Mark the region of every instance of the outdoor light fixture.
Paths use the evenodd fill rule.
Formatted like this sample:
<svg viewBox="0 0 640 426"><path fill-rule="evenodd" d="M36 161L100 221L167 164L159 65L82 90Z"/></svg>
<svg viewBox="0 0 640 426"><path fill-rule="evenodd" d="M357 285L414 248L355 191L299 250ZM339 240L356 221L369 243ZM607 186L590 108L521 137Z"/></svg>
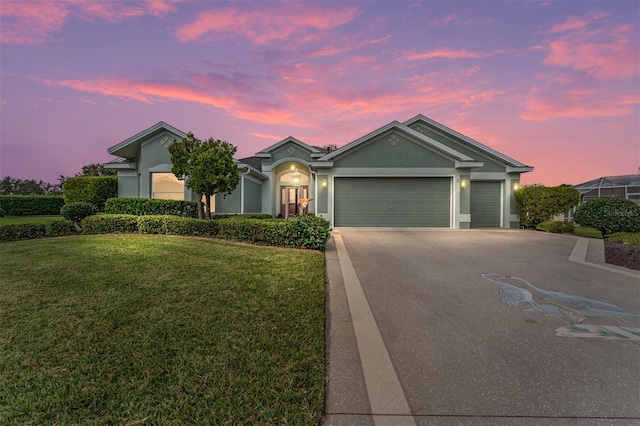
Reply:
<svg viewBox="0 0 640 426"><path fill-rule="evenodd" d="M466 179L460 178L462 179L459 179L461 189L462 188L466 188L467 184L467 183Z"/></svg>
<svg viewBox="0 0 640 426"><path fill-rule="evenodd" d="M297 187L300 185L300 173L296 170L298 169L293 169L295 170L293 174L293 184L296 188Z"/></svg>
<svg viewBox="0 0 640 426"><path fill-rule="evenodd" d="M520 183L516 182L511 186L513 186L513 190L515 191L519 189L519 184Z"/></svg>
<svg viewBox="0 0 640 426"><path fill-rule="evenodd" d="M328 186L328 183L327 179L323 179L322 183L322 187L325 188Z"/></svg>

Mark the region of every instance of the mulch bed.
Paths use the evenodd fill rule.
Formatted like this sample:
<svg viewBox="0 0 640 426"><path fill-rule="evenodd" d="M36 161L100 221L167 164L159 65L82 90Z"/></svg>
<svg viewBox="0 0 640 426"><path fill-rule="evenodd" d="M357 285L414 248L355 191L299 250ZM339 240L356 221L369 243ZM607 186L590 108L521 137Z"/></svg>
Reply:
<svg viewBox="0 0 640 426"><path fill-rule="evenodd" d="M640 270L640 246L638 245L629 244L605 241L604 245L605 247L605 259L606 263L612 264L636 270Z"/></svg>

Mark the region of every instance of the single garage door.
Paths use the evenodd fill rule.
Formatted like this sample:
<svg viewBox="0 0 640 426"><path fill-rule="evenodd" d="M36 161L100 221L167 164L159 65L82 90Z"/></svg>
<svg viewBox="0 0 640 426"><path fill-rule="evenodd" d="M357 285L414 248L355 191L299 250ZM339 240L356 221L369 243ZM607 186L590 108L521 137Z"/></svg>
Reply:
<svg viewBox="0 0 640 426"><path fill-rule="evenodd" d="M482 227L500 227L501 209L501 193L502 189L501 182L491 181L471 181L470 189L471 189L470 199L471 211L471 227L475 228Z"/></svg>
<svg viewBox="0 0 640 426"><path fill-rule="evenodd" d="M451 178L374 178L335 178L334 207L334 226L353 227L450 227L450 194Z"/></svg>

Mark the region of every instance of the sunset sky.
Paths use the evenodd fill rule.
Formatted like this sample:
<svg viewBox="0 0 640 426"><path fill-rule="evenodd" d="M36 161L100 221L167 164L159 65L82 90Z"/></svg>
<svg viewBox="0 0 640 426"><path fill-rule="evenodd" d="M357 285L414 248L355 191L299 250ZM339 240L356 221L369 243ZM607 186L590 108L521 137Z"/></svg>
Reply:
<svg viewBox="0 0 640 426"><path fill-rule="evenodd" d="M226 140L238 147L237 158L246 157L290 135L310 145L345 144L393 120L404 121L421 113L536 169L522 176L524 183L577 184L604 175L636 174L640 165L640 17L640 1L386 1L350 2L308 1L286 2L198 2L165 0L96 2L90 0L0 1L0 176L56 182L59 175L75 175L85 164L113 161L106 149L162 120L203 140L209 137Z"/></svg>

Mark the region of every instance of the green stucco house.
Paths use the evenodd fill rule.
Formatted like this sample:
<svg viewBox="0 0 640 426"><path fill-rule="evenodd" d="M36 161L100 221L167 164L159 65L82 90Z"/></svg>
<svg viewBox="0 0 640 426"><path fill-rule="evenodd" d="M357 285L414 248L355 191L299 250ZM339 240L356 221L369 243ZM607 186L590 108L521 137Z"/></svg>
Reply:
<svg viewBox="0 0 640 426"><path fill-rule="evenodd" d="M326 218L335 227L430 227L462 229L480 227L519 227L513 191L518 187L521 175L534 169L424 116L419 115L403 123L394 121L337 149L310 146L293 137L288 137L248 158L236 160L242 180L236 190L225 198L217 195L213 206L216 213L263 213L285 217L302 213L310 213ZM119 157L104 166L117 170L119 181L119 197L136 197L195 200L196 196L171 173L171 160L167 147L176 140L181 140L187 134L166 123L160 122L108 149L109 153Z"/></svg>

